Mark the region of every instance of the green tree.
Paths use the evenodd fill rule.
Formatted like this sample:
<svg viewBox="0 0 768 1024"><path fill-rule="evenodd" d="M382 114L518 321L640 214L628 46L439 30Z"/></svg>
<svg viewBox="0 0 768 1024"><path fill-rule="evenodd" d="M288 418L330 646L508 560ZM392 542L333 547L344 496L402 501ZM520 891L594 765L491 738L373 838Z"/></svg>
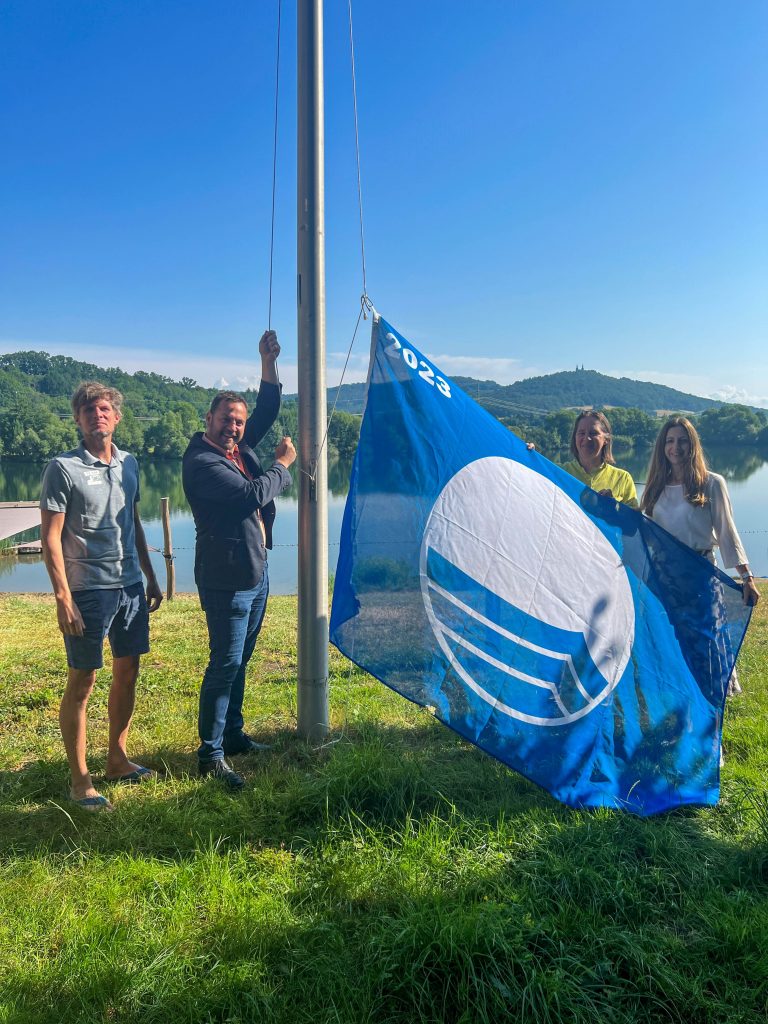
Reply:
<svg viewBox="0 0 768 1024"><path fill-rule="evenodd" d="M16 409L12 408L4 412L0 413L0 443L5 454L10 455L14 455L18 454L17 447L24 433L25 425L21 416L17 414Z"/></svg>
<svg viewBox="0 0 768 1024"><path fill-rule="evenodd" d="M184 430L181 417L179 413L169 410L157 421L148 428L144 436L144 449L146 453L156 458L179 458L183 455L189 440L189 436Z"/></svg>
<svg viewBox="0 0 768 1024"><path fill-rule="evenodd" d="M49 368L51 357L45 352L23 351L0 356L0 365L3 369L16 368L24 374L30 376L41 377L46 374Z"/></svg>
<svg viewBox="0 0 768 1024"><path fill-rule="evenodd" d="M528 443L533 444L538 452L551 459L564 450L559 433L539 424L514 424L507 426L511 431Z"/></svg>
<svg viewBox="0 0 768 1024"><path fill-rule="evenodd" d="M703 443L711 445L726 444L755 444L761 432L767 424L766 413L757 412L744 405L734 404L721 406L717 409L708 409L701 413L697 420L697 424Z"/></svg>
<svg viewBox="0 0 768 1024"><path fill-rule="evenodd" d="M614 407L604 411L610 421L614 438L620 438L628 444L635 446L646 446L654 442L659 428L659 424L656 418L637 408L626 408Z"/></svg>
<svg viewBox="0 0 768 1024"><path fill-rule="evenodd" d="M7 455L36 460L46 459L59 452L73 447L78 442L74 422L62 420L49 409L45 402L34 396L27 398L15 395L8 409L0 414L0 441L3 451Z"/></svg>
<svg viewBox="0 0 768 1024"><path fill-rule="evenodd" d="M329 454L334 449L337 457L347 460L352 458L356 449L359 438L361 423L361 417L348 413L336 411L330 423L328 435L329 445Z"/></svg>
<svg viewBox="0 0 768 1024"><path fill-rule="evenodd" d="M26 427L17 442L15 454L20 457L29 459L33 461L41 461L50 457L51 453L46 442L34 428L30 427Z"/></svg>
<svg viewBox="0 0 768 1024"><path fill-rule="evenodd" d="M44 458L50 458L61 452L71 450L79 444L78 432L74 421L70 419L63 420L54 415L48 415L41 423L37 431L45 449Z"/></svg>
<svg viewBox="0 0 768 1024"><path fill-rule="evenodd" d="M121 448L135 454L141 453L144 448L144 429L132 410L124 406L122 412L122 417L115 433L115 443Z"/></svg>
<svg viewBox="0 0 768 1024"><path fill-rule="evenodd" d="M545 416L543 422L543 427L555 440L557 447L568 448L576 414L573 410L566 409L562 409Z"/></svg>
<svg viewBox="0 0 768 1024"><path fill-rule="evenodd" d="M265 458L271 458L277 445L284 436L290 436L298 450L298 409L296 401L283 403L278 418L258 446L258 453Z"/></svg>
<svg viewBox="0 0 768 1024"><path fill-rule="evenodd" d="M190 403L185 401L183 402L175 402L171 407L171 411L177 414L180 419L182 430L188 438L194 433L203 428L203 421L197 409Z"/></svg>

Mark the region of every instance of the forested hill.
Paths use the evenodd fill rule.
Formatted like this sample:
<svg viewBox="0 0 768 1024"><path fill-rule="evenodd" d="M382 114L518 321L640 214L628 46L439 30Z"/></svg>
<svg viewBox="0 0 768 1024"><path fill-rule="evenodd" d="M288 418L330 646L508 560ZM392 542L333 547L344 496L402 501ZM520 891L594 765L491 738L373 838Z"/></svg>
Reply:
<svg viewBox="0 0 768 1024"><path fill-rule="evenodd" d="M696 413L719 406L721 402L685 393L659 384L609 376L594 370L575 369L526 379L507 386L468 377L453 377L455 382L493 414L501 418L518 415L532 417L571 407L614 407L637 408L650 414L665 411ZM353 413L361 414L364 397L364 384L342 385L337 408ZM337 388L328 390L329 406L334 402Z"/></svg>
<svg viewBox="0 0 768 1024"><path fill-rule="evenodd" d="M200 387L192 378L184 377L179 382L159 374L140 371L131 374L115 367L105 368L63 356L31 351L0 355L0 455L36 460L43 460L77 445L77 435L71 412L70 397L83 380L96 380L120 390L124 397L123 417L115 434L118 445L136 454L157 458L178 458L185 449L191 433L202 428L205 414L217 389ZM356 445L359 429L359 419L340 412L334 419L328 435L328 455L350 457ZM263 441L263 450L272 449L283 434L298 435L296 402L284 401L278 420ZM256 392L246 391L245 396L251 407L256 399Z"/></svg>
<svg viewBox="0 0 768 1024"><path fill-rule="evenodd" d="M120 389L124 394L127 406L135 417L153 419L162 415L173 403L188 402L202 415L216 389L202 387L186 376L179 381L157 374L139 371L131 374L117 368L104 368L62 356L51 356L43 352L20 352L0 356L0 410L27 396L47 396L53 409L61 413L68 413L70 396L79 383L86 379L97 379ZM654 383L611 377L594 370L576 369L526 379L507 386L468 377L454 377L455 382L494 414L507 417L515 413L541 415L564 408L588 406L637 408L649 413L665 410L696 413L723 404ZM360 415L363 407L365 386L361 382L341 386L337 409ZM337 387L328 390L329 407L336 401ZM285 395L285 401L295 400L296 395ZM252 401L256 395L251 393L246 396Z"/></svg>
<svg viewBox="0 0 768 1024"><path fill-rule="evenodd" d="M178 381L155 373L139 372L131 374L117 368L103 368L66 357L31 351L0 355L0 456L43 460L75 446L77 437L70 407L70 396L81 381L94 378L121 390L125 398L123 417L116 434L117 443L136 454L154 458L179 458L193 432L200 428L215 389L202 387L188 377ZM615 436L630 444L649 444L658 429L657 413L663 410L701 414L697 419L702 435L714 441L768 445L768 421L765 411L719 403L659 385L579 369L521 381L509 386L463 377L454 380L507 427L535 442L542 452L555 452L568 443L575 407L609 407ZM329 425L328 456L351 457L357 442L366 386L359 383L341 386L336 413ZM278 420L262 443L270 451L284 434L298 435L296 395L286 395ZM334 404L337 388L328 389L329 408ZM246 391L246 398L252 406L257 395Z"/></svg>
<svg viewBox="0 0 768 1024"><path fill-rule="evenodd" d="M482 382L480 388L489 385L488 400L495 400L542 413L570 407L613 407L636 408L649 413L664 411L695 413L718 406L723 403L690 394L659 384L626 378L615 378L596 371L584 368L528 378L507 386L496 385L491 382ZM456 382L471 392L473 387L477 390L477 382L462 378Z"/></svg>
<svg viewBox="0 0 768 1024"><path fill-rule="evenodd" d="M40 396L46 398L48 407L67 415L71 414L70 397L84 380L96 380L121 391L132 414L141 419L153 419L165 412L173 402L189 402L202 416L216 390L201 387L192 379L184 376L179 382L159 374L140 371L129 373L117 367L104 367L63 356L34 351L23 351L0 356L0 410Z"/></svg>

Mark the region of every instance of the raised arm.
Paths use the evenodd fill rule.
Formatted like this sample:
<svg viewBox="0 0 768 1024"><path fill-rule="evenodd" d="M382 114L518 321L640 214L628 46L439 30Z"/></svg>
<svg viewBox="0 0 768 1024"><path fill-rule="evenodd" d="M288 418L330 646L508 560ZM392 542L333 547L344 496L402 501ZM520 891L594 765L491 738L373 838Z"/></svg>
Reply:
<svg viewBox="0 0 768 1024"><path fill-rule="evenodd" d="M276 363L280 353L280 348L275 331L269 330L263 334L259 344L259 351L261 358L261 380L276 385L280 384L277 372Z"/></svg>
<svg viewBox="0 0 768 1024"><path fill-rule="evenodd" d="M261 384L255 408L247 422L244 434L244 442L253 448L261 441L277 418L281 402L281 391L276 364L280 352L280 348L275 331L266 331L259 342L259 350L261 357Z"/></svg>

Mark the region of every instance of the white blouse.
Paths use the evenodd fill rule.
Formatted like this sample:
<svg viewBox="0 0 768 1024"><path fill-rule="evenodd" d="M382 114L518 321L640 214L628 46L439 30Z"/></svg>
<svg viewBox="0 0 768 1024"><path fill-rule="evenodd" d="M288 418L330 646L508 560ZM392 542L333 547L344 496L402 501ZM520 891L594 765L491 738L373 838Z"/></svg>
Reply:
<svg viewBox="0 0 768 1024"><path fill-rule="evenodd" d="M652 519L679 540L715 561L712 549L718 545L725 569L745 564L748 560L734 522L731 503L724 478L717 474L709 472L704 489L707 504L695 507L685 499L682 484L670 484L665 487L653 510Z"/></svg>

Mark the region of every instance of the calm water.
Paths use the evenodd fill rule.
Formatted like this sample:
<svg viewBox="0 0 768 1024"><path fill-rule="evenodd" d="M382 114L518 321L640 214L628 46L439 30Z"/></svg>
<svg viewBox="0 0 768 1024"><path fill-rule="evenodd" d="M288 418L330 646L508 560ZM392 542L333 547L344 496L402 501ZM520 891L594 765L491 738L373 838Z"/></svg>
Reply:
<svg viewBox="0 0 768 1024"><path fill-rule="evenodd" d="M752 449L709 451L710 468L726 476L734 508L735 517L754 572L768 577L768 463ZM177 591L193 593L194 524L182 490L180 462L156 463L146 462L141 468L141 514L150 547L162 548L162 530L159 517L160 497L170 497ZM272 593L296 593L297 584L298 490L295 482L294 487L277 501L278 515L275 528L275 547L269 556ZM14 558L0 556L0 591L31 592L49 592L50 584L41 559L32 557ZM41 465L0 461L0 501L36 500L39 496ZM329 468L329 570L335 570L341 524L348 486L350 464L337 463ZM617 455L618 464L629 470L637 481L642 481L647 463L647 453ZM160 554L152 552L152 558L162 587L165 579L165 564Z"/></svg>
<svg viewBox="0 0 768 1024"><path fill-rule="evenodd" d="M182 488L180 462L145 462L141 467L141 516L149 546L162 549L163 537L160 515L160 498L170 498L172 538L175 558L176 588L178 592L194 592L194 522ZM298 486L295 480L293 487L276 501L278 514L274 531L274 548L269 554L270 588L272 593L291 594L297 591ZM40 557L28 556L16 558L0 556L0 592L50 592L50 582ZM40 478L44 466L7 461L0 462L0 501L31 501L39 498ZM329 468L329 571L334 572L338 555L340 530L349 479L350 465L337 463ZM165 561L158 552L150 552L161 587L165 586Z"/></svg>

